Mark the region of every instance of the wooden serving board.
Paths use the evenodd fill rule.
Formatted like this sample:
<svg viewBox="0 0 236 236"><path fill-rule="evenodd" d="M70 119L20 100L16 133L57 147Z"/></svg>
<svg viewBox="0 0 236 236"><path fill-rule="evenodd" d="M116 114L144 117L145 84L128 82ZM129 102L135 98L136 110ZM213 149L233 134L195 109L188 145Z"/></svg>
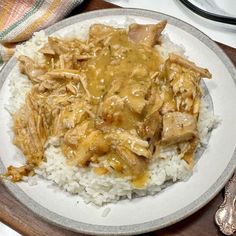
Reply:
<svg viewBox="0 0 236 236"><path fill-rule="evenodd" d="M61 228L45 221L36 215L12 196L1 182L0 185L0 221L6 224L23 235L32 236L76 236L74 235L80 236L85 234L75 233ZM218 229L214 222L214 215L218 207L222 203L223 197L223 193L221 192L209 203L203 208L196 213L184 220L167 228L147 234L146 235L166 236L170 235L173 236L207 236L222 235ZM108 8L117 8L118 6L99 0L85 0L85 2L71 12L70 16L89 11ZM235 66L236 64L236 49L229 47L218 42L219 45L231 59Z"/></svg>

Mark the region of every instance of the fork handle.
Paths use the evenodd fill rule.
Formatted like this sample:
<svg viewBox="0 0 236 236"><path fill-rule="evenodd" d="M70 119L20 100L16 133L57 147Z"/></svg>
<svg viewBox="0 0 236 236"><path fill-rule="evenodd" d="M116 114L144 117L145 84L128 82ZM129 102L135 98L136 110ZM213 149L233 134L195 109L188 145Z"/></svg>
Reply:
<svg viewBox="0 0 236 236"><path fill-rule="evenodd" d="M236 172L226 185L225 190L224 200L223 202L217 211L215 215L215 221L216 223L219 227L222 233L226 235L232 235L236 230L236 181Z"/></svg>

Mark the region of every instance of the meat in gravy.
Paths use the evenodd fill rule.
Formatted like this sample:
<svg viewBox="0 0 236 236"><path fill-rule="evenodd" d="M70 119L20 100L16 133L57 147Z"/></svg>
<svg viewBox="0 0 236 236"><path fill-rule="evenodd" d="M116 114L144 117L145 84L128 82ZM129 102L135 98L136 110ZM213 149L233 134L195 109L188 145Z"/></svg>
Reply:
<svg viewBox="0 0 236 236"><path fill-rule="evenodd" d="M148 178L148 164L153 157L154 150L162 146L188 144L183 158L191 165L195 150L198 144L198 134L196 126L198 117L201 98L201 90L198 84L203 77L210 78L212 74L206 69L199 68L193 63L178 55L170 54L168 60L164 61L155 48L166 25L166 20L155 25L147 25L131 24L128 30L115 28L100 24L95 24L90 27L88 39L84 41L77 39L71 40L48 37L48 43L38 51L43 54L45 60L44 64L39 64L28 57L22 55L18 59L21 73L26 74L33 84L31 91L26 96L25 104L13 115L14 144L22 151L26 158L26 166L21 168L9 167L7 174L12 177L12 181L19 181L25 175L32 174L34 169L44 160L44 154L45 146L50 137L58 137L59 145L69 164L84 168L92 163L97 164L93 171L100 176L112 172L120 176L130 176L135 187L142 188Z"/></svg>

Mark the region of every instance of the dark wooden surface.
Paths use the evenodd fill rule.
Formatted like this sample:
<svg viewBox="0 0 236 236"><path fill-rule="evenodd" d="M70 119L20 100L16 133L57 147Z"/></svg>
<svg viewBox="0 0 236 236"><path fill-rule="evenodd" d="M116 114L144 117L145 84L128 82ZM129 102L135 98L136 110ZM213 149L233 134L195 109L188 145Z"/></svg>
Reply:
<svg viewBox="0 0 236 236"><path fill-rule="evenodd" d="M85 235L68 231L46 222L33 213L13 197L4 186L0 182L0 221L8 225L23 235L30 236L76 236ZM146 234L146 235L165 236L206 236L223 235L218 230L218 229L214 222L214 214L223 199L222 193L219 193L214 199L203 208L188 218L176 224L164 229ZM116 7L116 6L105 2L101 0L86 0L82 6L77 7L70 15L75 15L83 12L100 9ZM236 66L236 49L227 46L219 43L219 45L231 59Z"/></svg>

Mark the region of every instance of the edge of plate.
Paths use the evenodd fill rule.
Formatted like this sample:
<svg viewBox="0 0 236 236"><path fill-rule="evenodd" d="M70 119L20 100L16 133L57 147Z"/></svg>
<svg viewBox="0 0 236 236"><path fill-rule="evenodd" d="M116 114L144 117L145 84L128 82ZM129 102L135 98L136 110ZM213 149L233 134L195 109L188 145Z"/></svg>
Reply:
<svg viewBox="0 0 236 236"><path fill-rule="evenodd" d="M124 235L139 234L163 228L179 221L194 213L205 205L216 196L216 195L223 187L230 178L235 169L236 163L236 147L235 150L230 161L222 174L211 187L196 200L180 210L168 216L139 224L135 224L122 226L114 226L94 225L80 222L67 218L48 210L32 199L22 190L15 184L8 181L3 183L14 196L28 208L45 220L58 226L74 231L87 234L106 235ZM60 29L80 21L86 20L97 17L117 15L146 17L157 20L167 19L169 23L182 29L197 38L212 50L221 60L228 70L236 86L236 73L234 65L228 57L220 47L206 35L191 25L174 17L161 13L147 10L127 8L125 9L115 9L106 9L94 11L77 15L59 22L45 30L46 34L50 34ZM3 69L0 75L0 89L3 83L8 74L16 63L16 59L14 56ZM0 171L3 172L6 170L0 158Z"/></svg>

